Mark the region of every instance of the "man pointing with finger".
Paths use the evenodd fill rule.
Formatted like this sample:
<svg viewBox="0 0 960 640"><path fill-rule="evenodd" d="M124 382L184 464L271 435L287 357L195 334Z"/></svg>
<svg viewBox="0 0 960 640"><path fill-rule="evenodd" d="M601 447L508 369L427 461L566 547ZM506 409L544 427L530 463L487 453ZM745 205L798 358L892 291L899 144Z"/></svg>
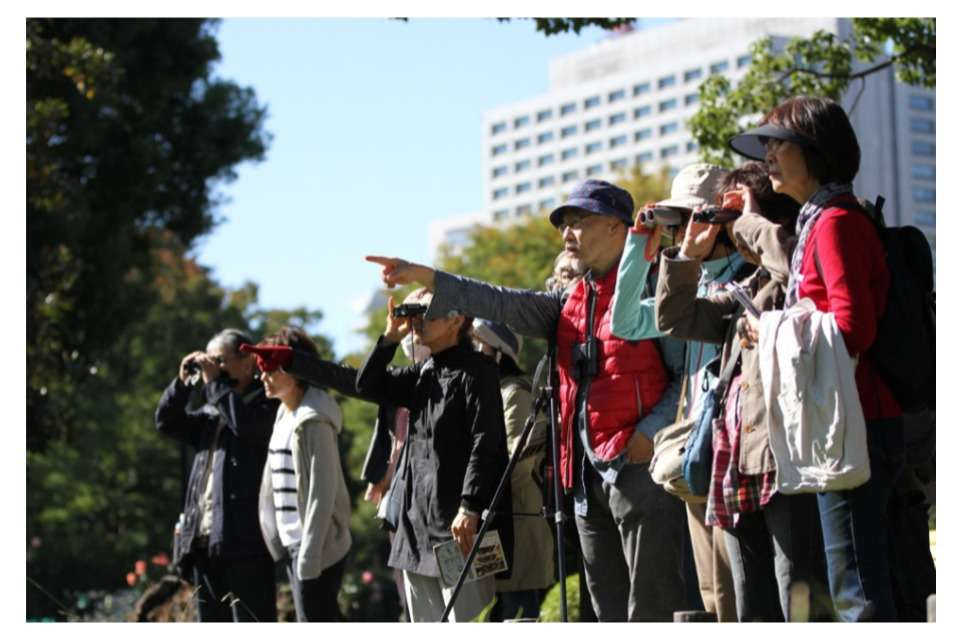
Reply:
<svg viewBox="0 0 960 640"><path fill-rule="evenodd" d="M644 421L667 387L668 375L653 340L629 341L617 338L610 331L610 306L627 231L633 220L633 200L625 190L604 181L588 180L577 186L565 204L552 212L549 220L561 231L565 249L581 260L589 273L567 292L541 292L503 288L397 259L372 256L366 260L382 265L382 280L389 286L417 282L435 291L425 318L440 318L452 310L506 324L520 334L555 341L559 380L561 477L566 490L573 493L577 527L583 551L586 579L595 611L601 621L671 620L673 611L684 607L680 556L684 522L682 503L668 495L651 480L648 468L654 433L665 425Z"/></svg>

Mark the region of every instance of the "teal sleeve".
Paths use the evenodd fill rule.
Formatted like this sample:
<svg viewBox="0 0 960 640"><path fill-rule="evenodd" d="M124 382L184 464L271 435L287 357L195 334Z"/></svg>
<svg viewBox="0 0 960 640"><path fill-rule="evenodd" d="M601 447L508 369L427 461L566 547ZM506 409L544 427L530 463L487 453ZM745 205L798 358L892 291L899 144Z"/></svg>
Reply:
<svg viewBox="0 0 960 640"><path fill-rule="evenodd" d="M617 337L628 340L636 340L661 337L665 335L657 329L655 318L655 300L653 296L643 298L644 286L652 263L645 259L645 250L652 236L638 233L631 229L628 233L624 251L618 269L615 291L611 308L611 331Z"/></svg>

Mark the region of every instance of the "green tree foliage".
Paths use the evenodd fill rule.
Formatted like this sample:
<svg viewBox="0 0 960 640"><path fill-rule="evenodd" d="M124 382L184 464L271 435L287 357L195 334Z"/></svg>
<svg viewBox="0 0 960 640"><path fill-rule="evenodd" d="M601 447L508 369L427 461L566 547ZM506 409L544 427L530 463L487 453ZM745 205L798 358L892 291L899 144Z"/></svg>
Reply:
<svg viewBox="0 0 960 640"><path fill-rule="evenodd" d="M781 51L775 49L773 38L761 39L751 45L752 60L748 71L736 85L721 75L713 75L700 85L700 109L689 121L690 130L700 146L702 158L706 161L733 167L735 157L726 144L730 138L758 121L761 116L788 97L800 95L823 95L839 101L852 82L867 82L869 76L892 65L900 81L927 88L936 87L936 24L934 18L855 18L852 36L846 40L826 31L818 31L808 38L792 38ZM854 61L876 64L862 70L854 72Z"/></svg>
<svg viewBox="0 0 960 640"><path fill-rule="evenodd" d="M174 376L184 353L204 347L210 336L223 327L266 328L282 320L280 312L255 311L257 292L253 283L228 292L188 255L192 243L216 224L217 186L233 178L236 163L262 158L269 136L261 129L265 114L251 90L211 76L212 66L219 58L212 20L27 20L27 513L27 615L77 615L77 594L86 589L118 589L135 561L169 549L174 521L182 506L182 483L190 453L156 434L152 417L160 393ZM295 309L288 318L317 320L316 312Z"/></svg>
<svg viewBox="0 0 960 640"><path fill-rule="evenodd" d="M106 367L103 356L124 329L144 317L153 300L151 251L162 232L169 232L186 247L214 226L218 184L233 178L237 162L262 159L269 138L262 128L266 110L257 104L253 91L211 76L212 65L219 59L213 20L178 20L32 19L27 21L27 269L28 447L42 450L52 439L68 437L77 413L77 388L89 367Z"/></svg>

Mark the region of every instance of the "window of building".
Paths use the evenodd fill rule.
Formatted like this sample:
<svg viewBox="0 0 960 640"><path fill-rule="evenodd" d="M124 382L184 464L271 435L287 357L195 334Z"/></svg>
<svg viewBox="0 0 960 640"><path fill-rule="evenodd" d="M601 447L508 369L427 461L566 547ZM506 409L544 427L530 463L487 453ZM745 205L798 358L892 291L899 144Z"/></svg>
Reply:
<svg viewBox="0 0 960 640"><path fill-rule="evenodd" d="M621 135L612 138L609 140L609 144L610 148L614 148L623 145L627 143L627 135Z"/></svg>
<svg viewBox="0 0 960 640"><path fill-rule="evenodd" d="M538 188L542 189L553 185L555 181L554 176L543 176L538 181Z"/></svg>
<svg viewBox="0 0 960 640"><path fill-rule="evenodd" d="M530 122L530 118L528 115L524 115L518 117L514 119L513 125L515 129L520 128L529 124Z"/></svg>
<svg viewBox="0 0 960 640"><path fill-rule="evenodd" d="M546 121L552 118L553 113L552 109L546 109L538 112L536 118L538 123Z"/></svg>
<svg viewBox="0 0 960 640"><path fill-rule="evenodd" d="M702 75L702 68L694 68L696 69L691 69L684 72L684 82L690 82L694 80L699 79Z"/></svg>
<svg viewBox="0 0 960 640"><path fill-rule="evenodd" d="M694 141L688 141L686 144L686 149L687 153L691 153L697 151L699 148L699 144Z"/></svg>
<svg viewBox="0 0 960 640"><path fill-rule="evenodd" d="M505 144L501 144L493 147L491 151L491 156L496 156L506 152L509 147Z"/></svg>
<svg viewBox="0 0 960 640"><path fill-rule="evenodd" d="M621 89L610 92L608 95L608 102L610 103L622 100L626 97L626 92L624 89Z"/></svg>
<svg viewBox="0 0 960 640"><path fill-rule="evenodd" d="M507 218L509 214L509 210L505 209L500 209L493 212L493 217L495 221L501 221Z"/></svg>
<svg viewBox="0 0 960 640"><path fill-rule="evenodd" d="M585 172L587 177L598 175L602 172L602 164L595 164L587 167Z"/></svg>
<svg viewBox="0 0 960 640"><path fill-rule="evenodd" d="M565 161L577 156L577 148L572 147L567 149L566 149L561 152L561 160Z"/></svg>
<svg viewBox="0 0 960 640"><path fill-rule="evenodd" d="M640 141L645 140L651 138L652 134L652 128L644 128L635 132L634 137L634 141Z"/></svg>
<svg viewBox="0 0 960 640"><path fill-rule="evenodd" d="M524 193L530 191L531 187L531 182L524 182L518 183L515 187L515 194L519 194Z"/></svg>
<svg viewBox="0 0 960 640"><path fill-rule="evenodd" d="M911 132L922 134L935 134L935 121L922 118L911 118Z"/></svg>
<svg viewBox="0 0 960 640"><path fill-rule="evenodd" d="M491 125L491 134L494 135L504 132L506 129L506 122L499 122Z"/></svg>
<svg viewBox="0 0 960 640"><path fill-rule="evenodd" d="M626 121L626 113L620 112L621 113L612 114L608 119L608 125L613 126L622 123Z"/></svg>
<svg viewBox="0 0 960 640"><path fill-rule="evenodd" d="M679 149L678 145L669 145L671 146L664 147L660 149L660 155L661 159L670 157L679 153Z"/></svg>
<svg viewBox="0 0 960 640"><path fill-rule="evenodd" d="M912 94L909 98L909 107L915 110L926 111L934 111L934 102L933 98L924 95Z"/></svg>
<svg viewBox="0 0 960 640"><path fill-rule="evenodd" d="M561 177L563 184L577 179L579 173L575 170L572 171L564 172Z"/></svg>
<svg viewBox="0 0 960 640"><path fill-rule="evenodd" d="M524 204L526 205L521 205L516 208L516 216L521 216L528 215L532 213L532 205L528 204Z"/></svg>
<svg viewBox="0 0 960 640"><path fill-rule="evenodd" d="M560 134L561 138L565 138L577 133L577 125L570 125L561 129Z"/></svg>
<svg viewBox="0 0 960 640"><path fill-rule="evenodd" d="M670 75L658 79L658 89L662 89L676 85L676 75Z"/></svg>
<svg viewBox="0 0 960 640"><path fill-rule="evenodd" d="M537 166L540 167L546 166L554 162L554 154L546 154L538 157L537 162Z"/></svg>
<svg viewBox="0 0 960 640"><path fill-rule="evenodd" d="M600 96L593 96L585 99L584 102L583 107L585 110L599 106L601 102Z"/></svg>
<svg viewBox="0 0 960 640"><path fill-rule="evenodd" d="M494 200L502 198L507 196L509 192L508 188L503 187L497 189L492 192L492 197Z"/></svg>
<svg viewBox="0 0 960 640"><path fill-rule="evenodd" d="M610 162L610 167L611 171L621 170L626 169L627 165L627 158L620 158Z"/></svg>
<svg viewBox="0 0 960 640"><path fill-rule="evenodd" d="M645 94L649 92L651 87L650 82L642 82L634 85L632 93L634 97Z"/></svg>
<svg viewBox="0 0 960 640"><path fill-rule="evenodd" d="M918 164L914 164L911 169L913 179L924 180L935 180L936 176L936 170L934 165Z"/></svg>
<svg viewBox="0 0 960 640"><path fill-rule="evenodd" d="M684 102L685 106L688 106L699 103L699 93L692 93L684 96Z"/></svg>
<svg viewBox="0 0 960 640"><path fill-rule="evenodd" d="M508 168L506 165L502 165L493 168L492 172L492 176L494 179L500 177L504 175L508 172Z"/></svg>
<svg viewBox="0 0 960 640"><path fill-rule="evenodd" d="M634 118L637 119L650 115L652 112L652 107L649 105L646 105L638 107L634 110Z"/></svg>
<svg viewBox="0 0 960 640"><path fill-rule="evenodd" d="M514 172L520 172L530 168L532 162L528 159L517 161L514 166Z"/></svg>
<svg viewBox="0 0 960 640"><path fill-rule="evenodd" d="M720 61L710 65L710 75L722 73L728 70L729 66L728 61Z"/></svg>
<svg viewBox="0 0 960 640"><path fill-rule="evenodd" d="M912 141L911 146L913 155L921 157L935 157L935 144L931 142L919 141Z"/></svg>
<svg viewBox="0 0 960 640"><path fill-rule="evenodd" d="M658 111L662 113L663 112L673 109L677 107L678 102L676 98L673 98L659 102L658 107Z"/></svg>
<svg viewBox="0 0 960 640"><path fill-rule="evenodd" d="M556 204L556 199L551 197L552 198L547 198L539 201L538 205L538 209L542 210L546 210L553 209Z"/></svg>
<svg viewBox="0 0 960 640"><path fill-rule="evenodd" d="M530 146L530 138L522 138L514 141L514 150L518 150L526 148Z"/></svg>
<svg viewBox="0 0 960 640"><path fill-rule="evenodd" d="M752 54L745 54L737 57L736 61L736 65L738 69L747 66L751 63L752 59Z"/></svg>
<svg viewBox="0 0 960 640"><path fill-rule="evenodd" d="M934 211L917 211L914 216L914 223L921 226L932 227L936 227L936 215Z"/></svg>
<svg viewBox="0 0 960 640"><path fill-rule="evenodd" d="M598 129L602 126L602 120L599 118L584 122L584 131L589 132Z"/></svg>
<svg viewBox="0 0 960 640"><path fill-rule="evenodd" d="M925 203L935 203L936 199L936 193L934 189L919 187L914 187L912 190L914 201Z"/></svg>
<svg viewBox="0 0 960 640"><path fill-rule="evenodd" d="M560 115L564 116L569 114L575 112L576 108L576 104L572 102L561 105L560 110Z"/></svg>
<svg viewBox="0 0 960 640"><path fill-rule="evenodd" d="M635 160L635 164L641 164L646 162L650 162L654 159L654 155L652 151L646 151L636 155Z"/></svg>
<svg viewBox="0 0 960 640"><path fill-rule="evenodd" d="M675 132L679 130L679 123L675 121L674 122L670 122L660 125L659 129L659 133L661 136L670 134Z"/></svg>
<svg viewBox="0 0 960 640"><path fill-rule="evenodd" d="M547 142L552 141L554 137L553 131L548 131L538 134L537 140L538 144L543 144Z"/></svg>
<svg viewBox="0 0 960 640"><path fill-rule="evenodd" d="M589 143L585 146L585 153L589 155L589 154L597 152L601 150L603 146L601 141L597 141Z"/></svg>

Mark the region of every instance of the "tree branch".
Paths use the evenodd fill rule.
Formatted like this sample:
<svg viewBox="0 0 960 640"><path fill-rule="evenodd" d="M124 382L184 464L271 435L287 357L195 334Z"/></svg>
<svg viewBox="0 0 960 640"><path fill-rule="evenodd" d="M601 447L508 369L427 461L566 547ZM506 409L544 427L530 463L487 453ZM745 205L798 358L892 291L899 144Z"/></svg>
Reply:
<svg viewBox="0 0 960 640"><path fill-rule="evenodd" d="M887 60L874 66L856 73L850 74L834 74L822 72L810 69L795 67L784 72L777 81L777 83L783 83L791 75L795 73L806 73L821 78L843 78L853 80L865 77L893 65L898 61L908 56L921 50L929 50L932 48L927 45L917 45L897 55L893 56Z"/></svg>

